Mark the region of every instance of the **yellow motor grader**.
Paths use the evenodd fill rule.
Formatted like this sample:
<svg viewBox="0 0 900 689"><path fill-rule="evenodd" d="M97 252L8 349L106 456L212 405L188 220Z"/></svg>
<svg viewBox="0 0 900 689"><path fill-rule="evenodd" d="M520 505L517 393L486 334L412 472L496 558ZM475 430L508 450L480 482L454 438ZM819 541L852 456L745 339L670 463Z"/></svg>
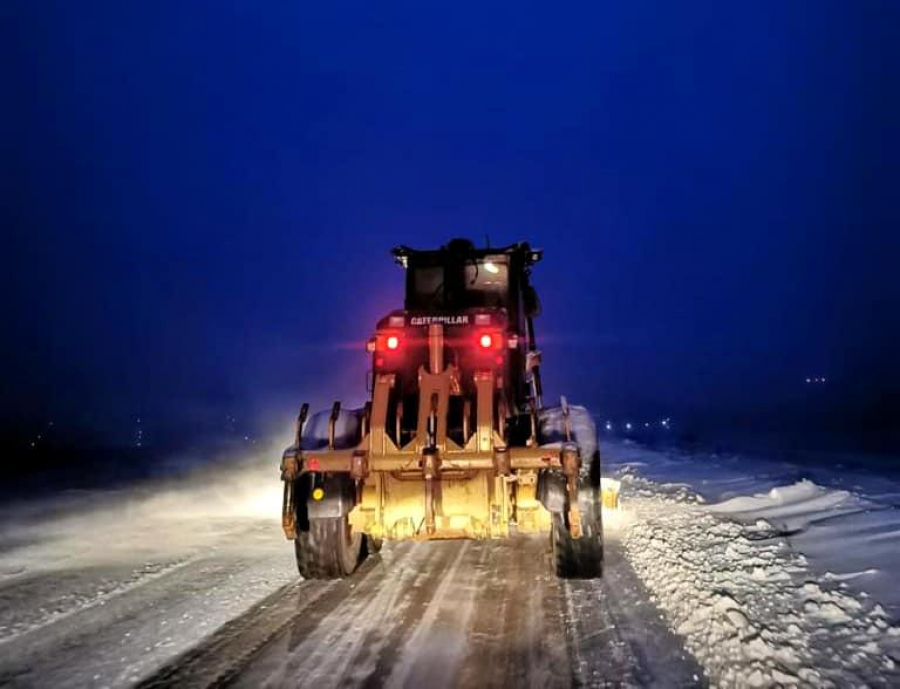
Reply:
<svg viewBox="0 0 900 689"><path fill-rule="evenodd" d="M529 275L543 253L524 242L501 248L476 248L469 240L455 239L435 251L395 247L393 256L406 272L405 307L382 317L366 347L372 358L368 401L362 409L345 410L336 402L331 409L309 416L307 403L301 406L294 442L283 454L281 472L284 488L282 520L285 537L294 541L298 569L304 578L338 578L351 574L367 553L378 551L384 539L504 538L517 533L549 532L555 572L562 577L591 578L601 575L603 554L600 469L595 426L584 408L566 404L544 407L534 320L541 308Z"/></svg>

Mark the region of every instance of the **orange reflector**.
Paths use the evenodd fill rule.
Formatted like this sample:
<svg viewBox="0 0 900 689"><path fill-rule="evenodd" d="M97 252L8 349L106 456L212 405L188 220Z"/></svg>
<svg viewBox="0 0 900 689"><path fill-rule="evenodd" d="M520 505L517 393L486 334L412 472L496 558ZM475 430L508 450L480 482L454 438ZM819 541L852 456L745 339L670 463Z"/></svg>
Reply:
<svg viewBox="0 0 900 689"><path fill-rule="evenodd" d="M317 501L321 501L324 497L324 491L321 487L317 487L312 490L311 497L312 495L313 500Z"/></svg>

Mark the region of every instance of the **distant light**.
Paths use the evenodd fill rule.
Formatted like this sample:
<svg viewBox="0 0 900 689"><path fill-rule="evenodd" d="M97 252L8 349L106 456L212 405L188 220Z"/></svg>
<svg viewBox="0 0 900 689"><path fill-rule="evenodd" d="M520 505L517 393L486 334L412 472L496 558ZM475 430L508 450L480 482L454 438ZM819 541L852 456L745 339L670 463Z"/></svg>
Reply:
<svg viewBox="0 0 900 689"><path fill-rule="evenodd" d="M645 428L649 428L650 425L649 422L645 422L644 425Z"/></svg>
<svg viewBox="0 0 900 689"><path fill-rule="evenodd" d="M806 383L808 384L812 382L812 379L808 377L806 379Z"/></svg>
<svg viewBox="0 0 900 689"><path fill-rule="evenodd" d="M497 274L500 272L498 267L492 262L485 262L484 267L486 271L492 274Z"/></svg>
<svg viewBox="0 0 900 689"><path fill-rule="evenodd" d="M626 424L625 425L627 430L631 430L632 429L632 425L630 422L626 422Z"/></svg>
<svg viewBox="0 0 900 689"><path fill-rule="evenodd" d="M606 421L605 427L607 431L611 431L612 429L612 423L608 421L607 423Z"/></svg>
<svg viewBox="0 0 900 689"><path fill-rule="evenodd" d="M388 349L392 350L396 350L399 346L399 337L391 335L387 338L386 343Z"/></svg>
<svg viewBox="0 0 900 689"><path fill-rule="evenodd" d="M484 334L480 336L479 343L482 348L490 348L493 342L491 334Z"/></svg>

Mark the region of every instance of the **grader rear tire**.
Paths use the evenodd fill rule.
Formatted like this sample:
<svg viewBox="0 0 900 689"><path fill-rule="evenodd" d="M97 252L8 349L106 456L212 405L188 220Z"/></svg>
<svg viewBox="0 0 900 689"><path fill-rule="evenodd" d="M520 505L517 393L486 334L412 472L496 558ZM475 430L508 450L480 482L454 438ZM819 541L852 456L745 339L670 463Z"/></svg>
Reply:
<svg viewBox="0 0 900 689"><path fill-rule="evenodd" d="M602 577L603 567L603 537L600 499L598 490L588 486L582 486L583 496L578 502L582 512L582 536L577 539L573 538L569 531L564 513L556 513L552 514L551 539L551 549L554 568L558 577L573 579L589 579Z"/></svg>
<svg viewBox="0 0 900 689"><path fill-rule="evenodd" d="M603 554L602 537L585 533L578 539L573 539L565 525L563 515L554 513L551 531L551 542L552 554L556 575L561 578L574 579L590 579L602 577L603 568Z"/></svg>
<svg viewBox="0 0 900 689"><path fill-rule="evenodd" d="M374 555L380 553L383 545L383 539L373 537L369 535L365 535L365 555Z"/></svg>
<svg viewBox="0 0 900 689"><path fill-rule="evenodd" d="M299 573L306 579L335 579L345 577L353 573L363 557L363 534L352 532L347 516L336 518L318 518L309 520L309 530L298 533L295 542L295 553Z"/></svg>

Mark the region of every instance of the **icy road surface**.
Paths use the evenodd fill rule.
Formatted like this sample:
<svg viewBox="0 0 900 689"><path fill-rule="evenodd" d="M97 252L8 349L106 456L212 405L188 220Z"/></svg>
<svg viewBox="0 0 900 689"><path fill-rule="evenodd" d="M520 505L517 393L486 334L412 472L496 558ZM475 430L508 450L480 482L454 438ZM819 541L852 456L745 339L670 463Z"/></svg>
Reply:
<svg viewBox="0 0 900 689"><path fill-rule="evenodd" d="M524 536L506 541L389 544L349 579L329 582L301 581L297 575L290 543L284 540L279 525L280 485L269 465L184 485L150 486L118 493L78 493L60 501L4 508L0 538L0 686L104 687L232 684L244 686L504 686L563 687L575 685L692 686L702 682L703 671L668 626L628 562L614 531L610 532L607 576L600 582L560 582L550 572L548 537Z"/></svg>
<svg viewBox="0 0 900 689"><path fill-rule="evenodd" d="M115 493L77 493L60 500L0 508L0 686L211 686L511 686L900 686L900 631L896 591L900 518L890 499L894 486L810 474L805 468L711 456L698 457L653 452L625 444L603 444L606 470L621 478L624 510L606 514L607 566L602 581L560 581L550 574L547 537L519 537L505 541L390 544L349 579L330 582L299 581L290 547L279 531L280 486L268 458L172 485L150 484Z"/></svg>
<svg viewBox="0 0 900 689"><path fill-rule="evenodd" d="M304 582L282 589L146 682L144 686L205 686L211 682L247 686L348 686L431 687L482 686L559 687L604 682L687 686L696 683L702 672L664 625L619 553L606 581L560 583L548 571L545 538L524 537L502 542L442 542L397 544L366 563L352 579L327 583Z"/></svg>
<svg viewBox="0 0 900 689"><path fill-rule="evenodd" d="M246 686L508 686L561 687L621 682L634 686L695 686L703 672L666 626L616 544L610 544L610 568L601 582L560 582L550 574L545 537L524 537L502 542L444 542L395 544L367 561L353 578L334 582L302 582L295 576L287 545L278 536L276 522L231 526L219 535L226 544L184 556L150 562L138 567L99 565L11 578L2 589L2 640L0 644L0 684L14 686L208 686L213 683Z"/></svg>

